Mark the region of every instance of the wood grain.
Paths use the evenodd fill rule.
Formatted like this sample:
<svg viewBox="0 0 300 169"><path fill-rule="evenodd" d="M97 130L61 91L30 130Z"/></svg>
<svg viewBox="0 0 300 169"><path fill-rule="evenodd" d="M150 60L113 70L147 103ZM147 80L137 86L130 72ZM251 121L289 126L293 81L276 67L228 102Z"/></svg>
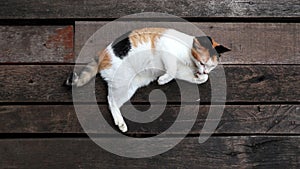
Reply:
<svg viewBox="0 0 300 169"><path fill-rule="evenodd" d="M81 116L81 122L85 121L91 124L96 124L100 114L94 113L89 107L94 105L88 105L85 112L79 112L77 117L73 105L35 105L17 106L13 106L0 106L0 133L32 133L85 133L85 132L103 134L113 134L106 129L109 128L116 128L113 123L111 115L107 105L100 105L99 109L109 125L101 125L101 128L97 128L98 125L84 132L77 119ZM299 106L295 105L232 105L227 105L224 110L221 120L215 132L215 134L261 134L300 134L300 129ZM138 115L132 116L129 105L124 105L121 110L126 119L129 128L128 135L137 134L151 135L160 133L166 130L176 122L176 125L185 126L190 123L195 125L188 134L199 134L208 132L202 130L205 120L215 122L219 119L206 119L210 106L200 106L197 119L194 123L192 112L196 107L196 105L182 105L181 111L179 105L168 105L161 112L155 112L159 109L158 105L152 105L152 111L146 114L142 113L150 107L146 105L135 105L136 109L141 111ZM152 122L146 123L137 122L136 117L142 116ZM180 120L176 119L180 110L183 114L185 118ZM184 134L183 131L177 130L172 134ZM215 105L210 107L216 107ZM157 113L159 116L155 116Z"/></svg>
<svg viewBox="0 0 300 169"><path fill-rule="evenodd" d="M97 52L103 49L116 38L130 30L142 27L162 27L173 28L191 35L200 36L204 33L214 38L218 42L232 49L232 51L222 55L221 63L226 64L300 64L300 23L218 23L212 22L196 23L164 22L150 22L146 21L132 22L115 22L111 23L105 22L78 22L76 22L75 31L75 52L77 57L81 50L87 55L80 55L80 60L76 60L79 62L88 62L92 57L96 56ZM89 39L98 29L98 33L93 38ZM86 42L86 49L82 49Z"/></svg>
<svg viewBox="0 0 300 169"><path fill-rule="evenodd" d="M74 62L73 47L73 38L74 38L72 25L68 25L64 26L0 26L0 63L18 63L47 62L56 62L65 63Z"/></svg>
<svg viewBox="0 0 300 169"><path fill-rule="evenodd" d="M299 24L297 23L214 23L193 23L205 33L213 37L218 41L226 46L230 47L232 51L226 54L226 52L221 59L221 63L226 64L300 64L300 50L299 48L300 40ZM0 51L0 62L3 63L57 63L74 63L73 46L73 26L0 26L0 36L2 37ZM132 24L128 23L121 23L114 27L115 30L110 30L102 37L98 40L92 39L90 44L96 43L95 47L89 48L87 57L79 60L76 62L87 62L100 50L121 34L123 29L129 29ZM85 43L92 34L108 22L76 22L75 52L77 56ZM158 23L146 22L135 22L134 26L142 26L148 25L172 27L187 33L193 32L184 23L156 22Z"/></svg>
<svg viewBox="0 0 300 169"><path fill-rule="evenodd" d="M300 87L300 5L299 0L249 0L202 1L192 0L153 0L149 1L123 0L100 1L96 0L54 0L50 1L18 0L0 1L0 158L0 168L7 169L49 168L58 169L128 168L132 169L155 168L200 168L211 169L271 168L278 169L287 168L296 169L300 168L300 109L299 105ZM86 89L93 89L93 82L71 94L73 90L62 85L73 69L75 61L81 51L86 56L75 63L86 63L100 50L120 35L134 27L170 27L194 35L208 35L233 50L222 56L220 66L210 74L210 80L206 83L198 86L180 81L173 81L166 85L160 86L155 82L138 90L131 100L137 110L141 111L134 114L128 102L121 110L129 129L127 136L139 138L150 137L162 133L175 124L184 128L179 127L156 142L144 141L142 145L131 144L130 140L119 137L112 128L119 132L113 121L107 105L107 85L101 78L97 76L95 91ZM176 140L183 134L189 134L181 142L169 151L153 157L136 159L122 157L108 152L96 145L85 133L96 135L97 140L117 147L121 143L130 143L124 148L131 149L139 149L139 152L149 153L149 145L161 145ZM216 123L218 118L207 118L209 109L220 107L222 103L218 99L211 105L212 89L216 89L215 93L220 97L224 97L220 88L224 86L226 81L226 105L220 121L213 135L205 143L199 144L198 135L208 133L202 130L205 120ZM133 17L112 24L107 22L123 16L142 12L162 12L188 19L192 24L169 16L153 18L153 14L145 14L139 18ZM149 98L155 89L159 89L165 94L168 104L159 112L164 102L163 97ZM75 111L72 96L76 95L83 98L76 104L84 109ZM98 38L88 38L100 28L107 28ZM99 123L99 114L92 108L99 108L105 120ZM147 123L141 123L136 120L141 117L151 120ZM226 77L222 77L219 72L223 65ZM99 105L95 105L91 103L95 94ZM87 124L84 131L79 121ZM190 131L186 131L185 126L193 125ZM178 114L183 114L183 119L178 119ZM87 47L81 50L85 42Z"/></svg>
<svg viewBox="0 0 300 169"><path fill-rule="evenodd" d="M299 102L300 89L296 86L300 86L300 65L279 65L275 66L261 65L225 65L224 69L226 77L227 89L227 103L246 102L267 102L271 103L286 102ZM37 102L41 103L62 102L72 102L72 91L68 88L62 85L69 74L73 70L73 66L58 65L0 65L0 102L7 102L12 103L17 102ZM139 89L132 99L133 102L148 103L149 94L154 89L160 89L165 93L168 102L189 102L194 103L198 99L195 95L195 85L187 82L179 81L172 81L166 85L160 86L155 82L146 87ZM106 83L100 78L96 78L96 94L98 102L106 102L107 90ZM210 102L211 96L210 80L206 83L198 86L201 102L205 103ZM91 83L82 88L79 88L77 93L80 98L84 98L83 102L90 102L94 94L92 84ZM221 81L225 81L224 77L219 77L218 69L210 73L210 77L216 80L214 88L218 97L224 97L218 93L222 93L218 90L225 84ZM152 99L158 103L162 101L161 97ZM181 99L181 92L184 100ZM181 89L177 86L180 85Z"/></svg>
<svg viewBox="0 0 300 169"><path fill-rule="evenodd" d="M205 0L201 1L189 0L188 1L180 0L173 1L169 0L164 1L158 0L152 0L150 4L147 0L140 1L128 0L120 0L102 1L92 0L88 1L74 0L66 0L62 1L56 0L50 2L48 1L21 0L12 0L8 1L1 1L0 6L0 19L35 19L37 18L42 19L69 18L79 19L77 18L118 18L125 15L143 12L161 12L183 17L299 17L299 2L296 0L279 1L281 0L272 0L258 1L260 0L242 1L229 0L223 1L213 1Z"/></svg>
<svg viewBox="0 0 300 169"><path fill-rule="evenodd" d="M228 169L253 168L272 168L276 169L287 168L297 169L300 165L299 160L299 146L300 136L285 137L273 136L235 136L231 137L212 137L200 145L197 138L189 137L185 139L175 147L169 151L159 155L149 158L140 158L138 159L121 157L110 153L99 147L89 139L84 138L60 139L8 139L0 140L0 157L1 161L0 168L17 168L21 169L34 168L50 168L54 169L59 168L75 169L86 168L99 168L103 169L120 168L129 169L136 168L142 169L155 168L203 168L211 169L220 168ZM141 151L147 151L148 146L154 144L145 140L145 145L138 147L134 145L133 149L138 149ZM121 138L98 138L107 143L112 143ZM175 138L165 138L168 139L177 139Z"/></svg>

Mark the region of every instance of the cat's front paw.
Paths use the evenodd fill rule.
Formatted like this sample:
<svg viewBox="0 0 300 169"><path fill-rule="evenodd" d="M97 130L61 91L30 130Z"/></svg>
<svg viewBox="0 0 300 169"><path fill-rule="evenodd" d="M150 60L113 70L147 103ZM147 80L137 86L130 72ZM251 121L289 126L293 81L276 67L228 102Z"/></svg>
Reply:
<svg viewBox="0 0 300 169"><path fill-rule="evenodd" d="M163 85L171 81L173 78L172 76L168 74L163 74L165 75L160 76L157 81L158 81L159 86L160 85Z"/></svg>
<svg viewBox="0 0 300 169"><path fill-rule="evenodd" d="M193 79L194 81L194 83L199 84L205 83L208 79L208 74L196 74L197 77Z"/></svg>
<svg viewBox="0 0 300 169"><path fill-rule="evenodd" d="M72 72L67 79L64 84L64 85L68 86L72 86L76 85L77 81L78 81L79 77L75 72Z"/></svg>

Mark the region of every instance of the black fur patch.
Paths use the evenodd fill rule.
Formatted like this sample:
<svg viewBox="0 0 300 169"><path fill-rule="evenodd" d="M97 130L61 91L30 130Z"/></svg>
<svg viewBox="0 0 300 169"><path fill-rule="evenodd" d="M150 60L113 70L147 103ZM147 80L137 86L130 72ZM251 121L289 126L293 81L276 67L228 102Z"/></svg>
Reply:
<svg viewBox="0 0 300 169"><path fill-rule="evenodd" d="M219 53L217 53L217 51L213 48L212 44L213 44L211 37L207 36L202 36L200 37L196 37L196 38L199 42L204 48L208 49L209 53L210 53L210 57L215 56L219 57Z"/></svg>
<svg viewBox="0 0 300 169"><path fill-rule="evenodd" d="M227 48L222 45L218 45L220 46L216 46L215 48L217 52L221 54L222 53L224 53L229 51L231 50Z"/></svg>
<svg viewBox="0 0 300 169"><path fill-rule="evenodd" d="M201 45L207 49L208 49L212 48L212 39L208 36L199 36L201 37L196 37L196 38Z"/></svg>
<svg viewBox="0 0 300 169"><path fill-rule="evenodd" d="M112 43L112 47L114 54L118 57L122 59L126 56L127 56L127 55L131 48L131 44L129 38L129 36L131 32L128 32L124 34L118 38Z"/></svg>

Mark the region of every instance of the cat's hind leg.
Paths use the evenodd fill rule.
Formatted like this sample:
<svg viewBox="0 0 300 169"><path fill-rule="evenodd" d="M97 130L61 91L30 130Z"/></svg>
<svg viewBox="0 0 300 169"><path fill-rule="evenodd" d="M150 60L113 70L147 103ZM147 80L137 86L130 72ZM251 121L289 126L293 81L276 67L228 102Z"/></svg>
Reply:
<svg viewBox="0 0 300 169"><path fill-rule="evenodd" d="M120 111L120 110L116 104L114 100L111 96L108 96L107 98L108 100L109 108L111 112L115 125L117 125L119 129L123 132L127 132L128 129L123 117L122 116L121 112Z"/></svg>
<svg viewBox="0 0 300 169"><path fill-rule="evenodd" d="M79 87L84 85L90 81L93 77L95 77L98 72L98 64L95 60L87 64L87 65L81 72L78 76L77 73L74 72L70 74L70 75L65 82L65 85L68 86L74 86Z"/></svg>
<svg viewBox="0 0 300 169"><path fill-rule="evenodd" d="M109 88L108 100L109 106L112 116L114 120L115 125L117 125L122 132L127 132L128 129L123 117L120 111L121 106L130 99L135 92L137 90L138 86L130 86L129 88L127 87Z"/></svg>

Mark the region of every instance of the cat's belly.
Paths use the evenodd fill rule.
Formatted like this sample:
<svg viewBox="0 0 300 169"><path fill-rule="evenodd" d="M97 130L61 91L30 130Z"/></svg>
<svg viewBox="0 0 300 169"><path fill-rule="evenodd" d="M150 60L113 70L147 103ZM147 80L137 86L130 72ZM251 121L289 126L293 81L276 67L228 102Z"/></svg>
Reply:
<svg viewBox="0 0 300 169"><path fill-rule="evenodd" d="M102 77L106 80L111 87L117 87L115 88L123 87L127 87L131 85L134 85L138 87L146 86L147 85L154 80L155 80L160 76L165 73L164 67L160 57L157 57L151 53L144 53L140 54L131 55L121 60L115 60L113 65L110 69L102 70L100 73Z"/></svg>

